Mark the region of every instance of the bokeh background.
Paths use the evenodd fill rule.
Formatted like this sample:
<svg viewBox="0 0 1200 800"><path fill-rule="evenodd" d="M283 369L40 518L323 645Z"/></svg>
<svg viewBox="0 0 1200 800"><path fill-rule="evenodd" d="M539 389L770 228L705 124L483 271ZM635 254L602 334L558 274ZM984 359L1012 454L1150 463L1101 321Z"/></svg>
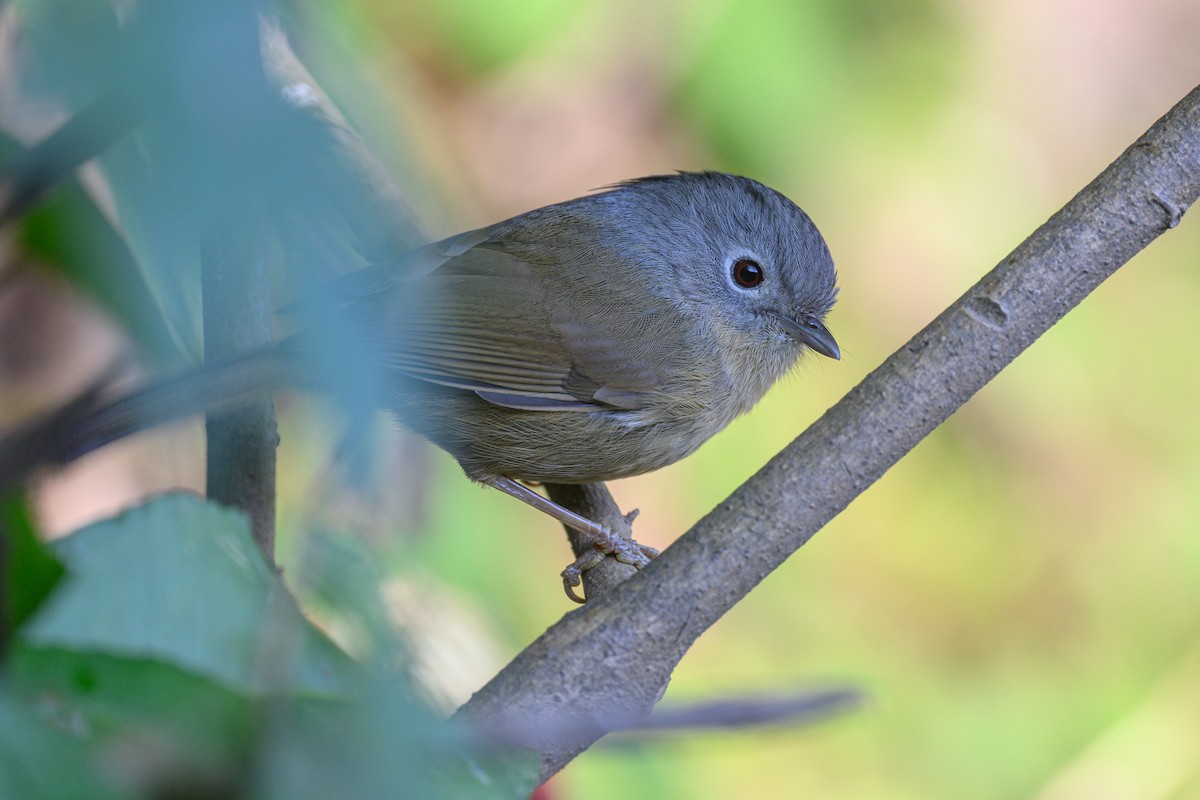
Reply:
<svg viewBox="0 0 1200 800"><path fill-rule="evenodd" d="M693 457L666 470L611 485L623 508L639 507L638 540L664 548L995 264L1200 80L1200 6L1189 0L1020 0L1003 4L953 0L817 2L810 0L527 0L520 2L348 0L319 17L325 28L307 63L412 192L414 207L430 237L446 236L635 175L705 167L744 173L783 191L805 208L828 237L843 288L830 324L844 350L841 363L812 360ZM1200 223L1186 217L1035 345L705 635L679 666L666 701L714 699L731 694L850 682L870 696L862 710L817 727L603 743L576 759L546 790L556 798L757 796L867 798L1180 798L1200 796L1200 376ZM286 574L310 518L319 514L368 539L398 576L390 590L447 702L460 701L569 607L555 577L570 555L556 526L499 494L470 486L450 459L377 422L382 462L370 487L346 494L324 489L338 435L323 401L293 396L281 402L280 547ZM0 292L6 420L84 382L125 337L92 303L35 280ZM193 422L108 449L38 483L37 502L44 527L61 534L167 486L202 486L199 426ZM55 341L51 359L35 343Z"/></svg>

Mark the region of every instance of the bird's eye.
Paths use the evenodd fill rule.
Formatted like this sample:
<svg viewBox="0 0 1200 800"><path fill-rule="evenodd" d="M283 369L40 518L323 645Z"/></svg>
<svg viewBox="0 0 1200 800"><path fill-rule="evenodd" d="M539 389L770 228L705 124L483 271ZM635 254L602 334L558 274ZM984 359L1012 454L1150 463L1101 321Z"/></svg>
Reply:
<svg viewBox="0 0 1200 800"><path fill-rule="evenodd" d="M739 259L732 265L731 274L736 284L745 289L755 288L764 281L764 272L762 268L756 261L749 259Z"/></svg>

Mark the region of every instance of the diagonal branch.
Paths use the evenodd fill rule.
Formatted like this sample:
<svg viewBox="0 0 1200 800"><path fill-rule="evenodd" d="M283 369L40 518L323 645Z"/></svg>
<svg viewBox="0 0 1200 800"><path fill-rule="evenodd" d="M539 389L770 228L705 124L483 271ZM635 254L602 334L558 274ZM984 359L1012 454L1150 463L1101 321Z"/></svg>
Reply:
<svg viewBox="0 0 1200 800"><path fill-rule="evenodd" d="M1107 169L955 303L859 384L856 388L643 571L557 622L459 710L463 716L516 723L533 733L544 720L571 719L580 733L574 738L529 735L529 744L541 751L544 780L603 734L597 720L612 714L648 711L662 694L676 664L699 635L1106 278L1160 234L1178 223L1185 209L1200 196L1200 89L1194 90L1140 138Z"/></svg>

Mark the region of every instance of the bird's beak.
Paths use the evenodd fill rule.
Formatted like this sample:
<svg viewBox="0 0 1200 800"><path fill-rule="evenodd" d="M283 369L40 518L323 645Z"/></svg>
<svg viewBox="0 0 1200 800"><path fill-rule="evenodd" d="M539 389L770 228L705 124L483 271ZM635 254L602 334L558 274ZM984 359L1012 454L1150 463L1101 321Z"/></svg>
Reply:
<svg viewBox="0 0 1200 800"><path fill-rule="evenodd" d="M786 316L781 315L780 319L786 331L792 336L816 352L835 360L840 360L840 350L832 334L823 324L815 320L803 321L798 321Z"/></svg>

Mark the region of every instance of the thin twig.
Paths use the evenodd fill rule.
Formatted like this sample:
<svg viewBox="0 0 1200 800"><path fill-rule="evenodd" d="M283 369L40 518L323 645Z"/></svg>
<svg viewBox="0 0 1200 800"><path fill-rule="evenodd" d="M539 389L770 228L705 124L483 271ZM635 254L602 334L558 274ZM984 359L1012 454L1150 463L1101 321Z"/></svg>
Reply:
<svg viewBox="0 0 1200 800"><path fill-rule="evenodd" d="M598 717L597 721L604 730L610 733L634 734L641 740L702 730L729 730L783 726L799 726L813 724L862 706L865 696L850 686L759 695L741 696L732 693L714 701L685 703L657 709L652 714L610 718ZM534 731L476 726L474 730L482 743L518 747L528 740L531 734L542 737L561 737L575 735L570 727L544 728Z"/></svg>
<svg viewBox="0 0 1200 800"><path fill-rule="evenodd" d="M211 363L225 362L270 344L272 308L265 252L265 237L256 213L222 218L201 247L201 275L206 359ZM253 535L268 561L273 563L275 526L275 453L278 441L273 399L270 395L249 400L239 408L210 410L206 418L207 464L207 496L247 513Z"/></svg>

